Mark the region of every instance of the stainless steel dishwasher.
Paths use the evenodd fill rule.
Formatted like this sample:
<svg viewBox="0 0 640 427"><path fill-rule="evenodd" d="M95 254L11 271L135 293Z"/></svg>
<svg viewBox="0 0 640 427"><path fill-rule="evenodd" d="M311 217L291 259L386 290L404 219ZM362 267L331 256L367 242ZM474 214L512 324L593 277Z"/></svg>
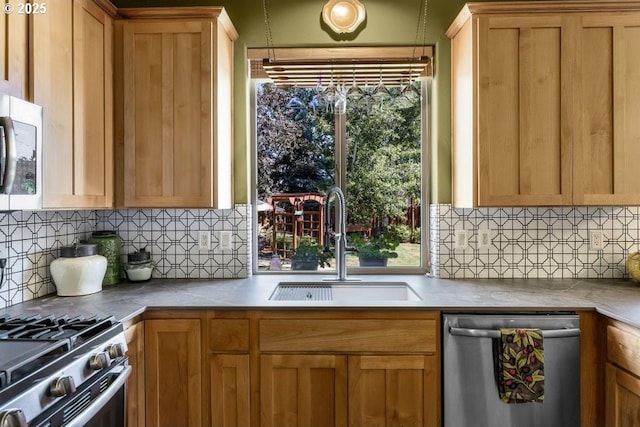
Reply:
<svg viewBox="0 0 640 427"><path fill-rule="evenodd" d="M574 314L519 314L515 315L473 314L449 314L443 316L443 372L444 394L444 427L580 427L580 343L579 316ZM505 403L500 400L497 384L497 357L500 328L538 328L542 330L544 354L544 401L540 403Z"/></svg>

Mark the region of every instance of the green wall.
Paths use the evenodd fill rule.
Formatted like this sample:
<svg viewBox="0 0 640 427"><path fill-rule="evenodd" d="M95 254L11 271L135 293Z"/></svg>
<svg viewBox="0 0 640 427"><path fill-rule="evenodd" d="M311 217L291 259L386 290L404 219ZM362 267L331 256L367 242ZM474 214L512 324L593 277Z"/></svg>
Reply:
<svg viewBox="0 0 640 427"><path fill-rule="evenodd" d="M321 26L321 9L327 0L266 0L274 47L295 47L395 45L414 45L423 0L361 0L366 9L367 17L365 24L355 35L342 39L334 37ZM214 1L184 0L120 0L113 3L119 7L208 5L225 6L240 36L236 44L235 81L235 190L237 203L249 202L250 187L250 153L249 116L246 47L267 47L262 0L218 0ZM432 96L431 183L431 201L435 203L449 203L451 199L450 65L450 44L445 32L465 2L461 0L428 0L426 44L435 45L435 67Z"/></svg>

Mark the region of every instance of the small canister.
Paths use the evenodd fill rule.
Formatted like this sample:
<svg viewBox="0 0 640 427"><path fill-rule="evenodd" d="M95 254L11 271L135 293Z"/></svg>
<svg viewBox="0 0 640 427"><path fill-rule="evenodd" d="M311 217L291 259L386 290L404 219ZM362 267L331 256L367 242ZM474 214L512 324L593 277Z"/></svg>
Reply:
<svg viewBox="0 0 640 427"><path fill-rule="evenodd" d="M120 282L122 273L121 257L122 239L113 231L97 231L92 233L91 237L88 239L89 243L93 243L97 245L98 254L103 255L108 260L107 269L103 281L103 285L112 285Z"/></svg>
<svg viewBox="0 0 640 427"><path fill-rule="evenodd" d="M124 266L125 273L130 281L145 281L150 279L153 271L154 265L153 260L152 262L150 252L146 252L146 247L139 250L128 254L127 257L128 262Z"/></svg>
<svg viewBox="0 0 640 427"><path fill-rule="evenodd" d="M50 267L51 274L59 296L77 296L90 294L98 292L102 290L102 283L107 267L107 259L103 256L97 254L97 246L94 244L78 244L76 245L60 247L58 258L51 262Z"/></svg>

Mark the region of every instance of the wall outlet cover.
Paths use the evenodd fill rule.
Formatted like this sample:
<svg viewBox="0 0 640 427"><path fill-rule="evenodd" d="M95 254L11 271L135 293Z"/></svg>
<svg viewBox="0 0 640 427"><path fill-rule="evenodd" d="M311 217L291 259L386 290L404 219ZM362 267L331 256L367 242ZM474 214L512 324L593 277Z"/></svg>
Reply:
<svg viewBox="0 0 640 427"><path fill-rule="evenodd" d="M198 250L202 251L206 251L210 249L211 249L211 235L209 231L199 231L198 234L198 240L197 242Z"/></svg>
<svg viewBox="0 0 640 427"><path fill-rule="evenodd" d="M590 232L590 236L589 249L593 251L599 251L604 249L604 238L603 231L601 230L594 230Z"/></svg>
<svg viewBox="0 0 640 427"><path fill-rule="evenodd" d="M478 232L478 248L481 249L488 249L490 248L492 243L491 230L489 229L479 229Z"/></svg>
<svg viewBox="0 0 640 427"><path fill-rule="evenodd" d="M232 248L232 232L230 231L220 231L219 238L219 243L220 249L225 250L231 250Z"/></svg>
<svg viewBox="0 0 640 427"><path fill-rule="evenodd" d="M462 251L466 250L468 246L469 236L469 232L466 230L455 230L455 240L454 245L456 250L462 250Z"/></svg>

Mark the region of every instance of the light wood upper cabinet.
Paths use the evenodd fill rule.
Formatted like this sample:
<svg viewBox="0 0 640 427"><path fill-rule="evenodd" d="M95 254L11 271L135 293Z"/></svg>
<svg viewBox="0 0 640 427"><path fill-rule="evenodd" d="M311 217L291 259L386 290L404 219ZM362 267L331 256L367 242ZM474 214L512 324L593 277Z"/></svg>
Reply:
<svg viewBox="0 0 640 427"><path fill-rule="evenodd" d="M640 185L637 162L640 156L640 57L637 52L640 38L640 13L628 12L624 14L609 13L591 14L580 17L579 25L580 37L580 66L575 88L576 122L574 144L574 203L582 205L640 205Z"/></svg>
<svg viewBox="0 0 640 427"><path fill-rule="evenodd" d="M28 15L24 14L20 14L15 11L12 13L0 13L0 92L8 94L24 99L28 99L29 92L28 89L29 52L28 47ZM18 3L10 3L15 6ZM3 1L3 6L7 3Z"/></svg>
<svg viewBox="0 0 640 427"><path fill-rule="evenodd" d="M561 16L497 14L465 6L466 18L461 26L456 21L447 34L452 38L453 204L459 207L492 206L557 205L569 204L571 200L571 177L570 122L567 116L568 100L562 97L562 89L570 84L569 66L573 54L567 42L567 28Z"/></svg>
<svg viewBox="0 0 640 427"><path fill-rule="evenodd" d="M587 1L578 3L562 2L479 3L466 5L446 34L452 39L452 113L453 205L459 207L498 206L530 206L628 204L640 204L640 185L633 175L634 160L640 153L636 142L640 134L640 124L634 119L640 112L639 92L640 62L634 54L635 42L640 36L640 14L631 11L640 7L640 2L608 2Z"/></svg>
<svg viewBox="0 0 640 427"><path fill-rule="evenodd" d="M122 32L122 100L123 104L122 153L124 168L119 174L122 204L127 207L201 207L224 208L232 207L232 155L233 133L232 129L233 43L237 35L224 9L215 7L203 8L122 9L120 13L131 19L120 21Z"/></svg>
<svg viewBox="0 0 640 427"><path fill-rule="evenodd" d="M43 185L43 208L108 208L114 205L113 108L113 18L116 9L106 2L89 0L60 1L33 20L33 88L34 102L43 106L44 140Z"/></svg>

